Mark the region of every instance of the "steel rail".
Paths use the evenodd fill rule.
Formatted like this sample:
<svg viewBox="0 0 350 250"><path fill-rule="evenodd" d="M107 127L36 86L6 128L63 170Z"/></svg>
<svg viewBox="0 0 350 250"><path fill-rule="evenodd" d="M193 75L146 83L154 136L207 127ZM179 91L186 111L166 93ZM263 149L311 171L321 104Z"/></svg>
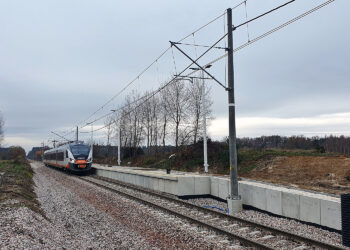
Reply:
<svg viewBox="0 0 350 250"><path fill-rule="evenodd" d="M298 240L296 241L307 243L319 247L323 249L345 249L345 248L319 241L306 237L289 232L279 229L260 224L259 223L248 220L234 216L215 211L210 209L198 206L170 196L171 195L163 194L151 190L134 185L111 179L105 177L95 176L90 176L90 177L123 186L127 188L132 189L151 195L168 200L175 203L178 203L185 206L202 211L202 212L209 213L222 218L239 222L247 224L253 227L255 227L272 232L273 233L285 236L291 239Z"/></svg>
<svg viewBox="0 0 350 250"><path fill-rule="evenodd" d="M208 223L204 221L199 220L187 215L178 212L172 209L164 207L151 201L135 196L126 192L123 192L93 181L87 179L81 176L80 179L90 183L126 197L130 199L135 200L142 203L172 214L201 226L205 227L221 234L225 235L230 238L238 241L242 243L246 246L255 247L259 249L274 249L270 247L260 243L254 241L242 236L233 233L229 231L215 226ZM107 182L106 180L96 178L94 179L101 180ZM116 184L118 183L113 183Z"/></svg>

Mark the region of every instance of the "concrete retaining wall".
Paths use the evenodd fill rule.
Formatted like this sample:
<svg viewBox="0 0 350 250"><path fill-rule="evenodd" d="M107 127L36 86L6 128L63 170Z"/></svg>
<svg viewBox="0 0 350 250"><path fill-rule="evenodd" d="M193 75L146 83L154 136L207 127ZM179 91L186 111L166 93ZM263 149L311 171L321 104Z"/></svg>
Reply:
<svg viewBox="0 0 350 250"><path fill-rule="evenodd" d="M126 169L103 167L98 167L94 166L97 175L114 179L122 181L128 183L140 186L154 190L164 192L178 196L199 195L206 195L210 194L210 176L205 176L201 177L192 175L180 175L172 174L170 175L152 171L142 171L138 170Z"/></svg>
<svg viewBox="0 0 350 250"><path fill-rule="evenodd" d="M323 194L288 188L251 181L239 181L239 191L244 205L248 205L274 214L320 225L341 231L341 220L340 199L336 197L330 196ZM135 169L121 168L113 168L94 166L97 175L114 179L155 190L179 196L194 195L211 195L225 200L229 195L229 179L218 177L176 173L168 175L160 171L144 171Z"/></svg>

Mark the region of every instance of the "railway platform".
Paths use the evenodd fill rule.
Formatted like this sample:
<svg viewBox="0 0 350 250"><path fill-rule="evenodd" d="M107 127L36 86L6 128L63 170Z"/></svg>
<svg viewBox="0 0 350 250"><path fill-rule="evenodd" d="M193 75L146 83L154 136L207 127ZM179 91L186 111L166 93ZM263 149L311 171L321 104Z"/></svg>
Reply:
<svg viewBox="0 0 350 250"><path fill-rule="evenodd" d="M271 184L245 179L239 180L239 192L242 198L243 205L247 205L270 213L322 226L336 230L341 230L341 205L339 197L332 195ZM168 175L165 170L133 167L115 166L110 167L97 164L93 164L96 175L113 179L153 190L162 192L178 196L193 196L208 195L225 200L229 195L229 176L217 176L204 174L173 171Z"/></svg>

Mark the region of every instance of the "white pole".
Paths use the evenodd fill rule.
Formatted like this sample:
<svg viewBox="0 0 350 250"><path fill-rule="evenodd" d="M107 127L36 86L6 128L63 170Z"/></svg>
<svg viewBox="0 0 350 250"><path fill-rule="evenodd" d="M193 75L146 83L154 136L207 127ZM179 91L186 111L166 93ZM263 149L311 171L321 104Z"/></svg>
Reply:
<svg viewBox="0 0 350 250"><path fill-rule="evenodd" d="M120 158L120 152L121 138L120 122L119 121L118 132L118 165L120 166L121 161Z"/></svg>
<svg viewBox="0 0 350 250"><path fill-rule="evenodd" d="M208 168L207 151L207 141L206 124L206 112L205 95L205 86L204 73L205 72L201 71L202 75L202 103L203 121L203 138L204 162L204 169L205 173L208 173Z"/></svg>
<svg viewBox="0 0 350 250"><path fill-rule="evenodd" d="M91 149L93 153L93 124L91 124ZM93 154L92 155L93 157Z"/></svg>

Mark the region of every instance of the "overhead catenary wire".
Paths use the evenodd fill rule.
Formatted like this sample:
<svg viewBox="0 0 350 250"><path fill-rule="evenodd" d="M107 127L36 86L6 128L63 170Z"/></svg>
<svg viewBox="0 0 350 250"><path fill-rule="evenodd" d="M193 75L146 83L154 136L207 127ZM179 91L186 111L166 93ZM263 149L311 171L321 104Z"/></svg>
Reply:
<svg viewBox="0 0 350 250"><path fill-rule="evenodd" d="M242 5L243 3L244 5L247 1L248 0L243 0L243 1L239 3L230 9L232 9L233 10ZM226 15L226 12L225 13Z"/></svg>
<svg viewBox="0 0 350 250"><path fill-rule="evenodd" d="M212 46L209 45L204 45L193 43L194 44L188 43L178 42L174 42L174 44L186 45L189 46L199 47L208 48ZM228 48L226 47L215 46L212 48L218 49L222 49L226 50Z"/></svg>
<svg viewBox="0 0 350 250"><path fill-rule="evenodd" d="M294 18L266 32L251 40L251 41L241 45L233 50L233 54L234 53L268 36L275 32L276 32L285 27L297 21L314 12L322 8L335 1L336 0L329 0L325 2ZM227 57L228 53L225 53L225 54L205 64L203 67L213 64ZM196 70L186 75L186 77L190 76L199 70Z"/></svg>
<svg viewBox="0 0 350 250"><path fill-rule="evenodd" d="M59 137L66 137L72 133L76 131L72 130L67 130L69 131L65 131L63 134L59 134L61 133L51 131L51 133L52 133ZM51 140L51 138L48 139Z"/></svg>
<svg viewBox="0 0 350 250"><path fill-rule="evenodd" d="M167 86L175 80L188 69L196 62L200 59L206 54L215 46L227 36L227 33L226 33L203 53L196 59L191 63L183 70L173 78L168 83L161 87L156 90L155 93L156 93L160 92L163 88ZM91 122L87 123L80 128L83 128L90 124L100 120L110 115L116 111L112 111L98 118ZM144 96L134 101L134 103L146 97ZM119 110L124 109L122 107L116 110ZM102 129L103 128L99 128L98 130Z"/></svg>
<svg viewBox="0 0 350 250"><path fill-rule="evenodd" d="M88 123L85 123L87 124L81 126L80 129L85 128L85 127L94 123L107 117L111 115L117 111L120 111L121 110L126 106L132 105L140 101L141 101L147 97L147 95L145 95L141 97L140 98L133 101L124 106L109 112L103 115Z"/></svg>
<svg viewBox="0 0 350 250"><path fill-rule="evenodd" d="M172 57L174 66L175 74L177 74L177 70L175 58L174 54L173 47L171 47Z"/></svg>
<svg viewBox="0 0 350 250"><path fill-rule="evenodd" d="M297 0L292 0L290 1L285 3L270 10L249 20L245 22L241 23L241 24L234 27L232 28L235 29L236 29L247 24L256 20L273 12L290 4L296 1Z"/></svg>
<svg viewBox="0 0 350 250"><path fill-rule="evenodd" d="M169 46L150 64L143 70L131 81L122 89L99 108L89 116L85 119L79 122L78 121L78 125L84 124L86 122L97 113L109 104L122 93L140 77L160 59L171 49L171 46ZM210 21L204 25L203 25L194 31L184 37L177 42L181 42L191 36L191 35L200 31L223 16L226 12L223 13ZM246 0L234 7L235 8L242 4L248 0Z"/></svg>
<svg viewBox="0 0 350 250"><path fill-rule="evenodd" d="M198 47L194 47L195 57L198 57L197 48ZM194 32L192 35L194 44L196 44L195 36Z"/></svg>
<svg viewBox="0 0 350 250"><path fill-rule="evenodd" d="M64 132L58 133L60 134L63 136L66 136L74 132L74 130L72 130L72 127L71 129L63 131ZM59 132L55 132L57 133Z"/></svg>
<svg viewBox="0 0 350 250"><path fill-rule="evenodd" d="M131 85L136 81L138 80L140 76L141 76L150 68L160 59L169 51L171 47L170 46L162 52L154 61L145 68L132 80L127 84L116 94L111 98L104 104L89 116L89 117L78 123L78 125L82 124L86 122L97 113L105 107L121 94Z"/></svg>
<svg viewBox="0 0 350 250"><path fill-rule="evenodd" d="M209 45L205 45L197 44L195 42L192 44L188 43L184 43L180 41L174 43L177 44L185 45L189 46L200 47L208 48L210 47ZM270 12L265 13L260 16L255 18L254 20L261 17L270 13L278 9L283 7L292 2L296 0L293 0L276 8L269 11ZM246 7L247 0L245 0L243 1L232 8L233 9L237 8L238 7L243 4L245 5L245 9L246 17L247 19L247 5ZM227 48L226 46L222 47L218 46L214 46L213 48L218 49L223 49L227 50ZM226 12L220 16L213 20L212 22L220 18L220 17L224 17L225 19ZM248 33L248 42L249 40L249 31ZM248 29L248 21L246 24ZM191 35L189 35L185 38L187 38ZM192 35L194 36L194 32ZM252 21L251 19L249 22ZM211 22L207 23L210 24ZM184 40L183 38L182 40Z"/></svg>
<svg viewBox="0 0 350 250"><path fill-rule="evenodd" d="M324 7L332 2L336 1L334 0L328 0L328 1L320 5L319 5L312 9L278 26L251 40L251 41L244 44L234 49L233 52L234 53L252 44L273 33L306 16ZM213 64L220 60L224 58L229 54L227 53L222 56L204 65L203 67ZM152 96L153 96L171 83L176 77L169 82L165 85L161 87L161 89L156 90ZM215 43L211 47L215 46L218 43L224 38L227 36L227 33L222 37ZM198 58L194 61L197 61L206 54L209 50L205 52ZM195 70L185 76L190 76L198 71L199 70ZM179 75L180 75L190 67L194 63L191 63L191 65L185 68ZM98 129L94 130L94 132L100 130L108 126L105 126ZM134 110L130 111L131 112Z"/></svg>
<svg viewBox="0 0 350 250"><path fill-rule="evenodd" d="M192 62L184 69L178 74L170 80L170 81L159 88L152 93L150 93L148 97L142 102L136 106L133 110L132 110L127 113L130 113L137 108L142 104L151 98L156 94L163 90L163 89L172 83L181 75L195 63L193 62L197 62L200 59L206 54L223 39L228 35L226 34L225 34L218 40L196 59ZM101 130L112 124L114 121L110 123L109 123L106 125L93 131L93 132ZM122 110L125 106L129 106L131 104L128 104L110 113L109 114ZM146 95L135 101L137 101L141 99L148 95ZM107 113L103 118L109 115ZM102 117L98 119L98 120L102 119Z"/></svg>
<svg viewBox="0 0 350 250"><path fill-rule="evenodd" d="M247 25L247 30L248 42L250 42L249 27L249 23L245 24ZM246 20L248 20L247 5L246 1L245 4L244 2L245 8Z"/></svg>
<svg viewBox="0 0 350 250"><path fill-rule="evenodd" d="M196 46L192 47L194 48L194 53L196 59L198 57L197 48ZM193 43L196 44L195 34L193 33L192 35L193 39Z"/></svg>
<svg viewBox="0 0 350 250"><path fill-rule="evenodd" d="M170 50L171 46L169 46L150 64L143 70L132 80L122 89L104 104L85 119L77 123L78 126L85 123L92 117L100 111L102 110L109 104L122 93L131 85L151 67ZM194 34L200 31L216 21L217 20L226 14L226 10L224 13L218 16L207 23L198 28L181 39L177 42L181 42L189 37ZM246 2L248 0L244 0L233 7L232 9L235 9ZM70 134L71 132L67 133Z"/></svg>
<svg viewBox="0 0 350 250"><path fill-rule="evenodd" d="M243 26L248 24L249 23L267 15L273 12L290 4L294 2L295 2L295 0L291 0L270 10L251 19L236 26L232 27L233 30L235 30ZM220 41L227 36L227 33L225 33L225 34L219 41ZM209 49L210 49L214 48L217 44L218 42L216 44L209 47ZM175 43L172 43L172 45L177 44L182 44L178 42ZM246 3L246 1L244 1L240 4ZM227 54L222 57L225 57L229 54ZM210 64L206 64L204 67L209 65ZM196 73L199 70L195 70ZM219 84L223 86L222 84L218 82ZM215 61L214 59L214 62L216 62L219 60ZM195 63L196 63L196 61L192 62ZM188 57L187 54L186 56ZM192 73L194 73L193 71ZM215 78L214 80L216 80Z"/></svg>
<svg viewBox="0 0 350 250"><path fill-rule="evenodd" d="M70 141L68 139L63 136L60 135L52 131L50 132L61 138L67 141Z"/></svg>
<svg viewBox="0 0 350 250"><path fill-rule="evenodd" d="M236 52L265 37L277 31L298 20L306 16L335 1L336 0L329 0L324 3L319 5L312 9L294 18L283 24L278 26L242 45L234 49L233 52ZM178 77L175 77L167 83L150 94L147 98L143 97L135 101L141 101L141 99L145 98L144 102L148 100L158 93L174 81ZM223 39L226 37L227 33L226 33L220 39L198 58L194 61L197 61L207 53L211 49ZM222 56L210 62L203 66L204 67L210 64L212 64L226 57L229 54L227 53ZM235 27L237 28L257 19L259 17L266 15L266 13L263 14ZM92 131L93 132L104 129L106 127L111 125L111 123L99 128ZM296 1L294 0L286 3L272 10L275 10L280 8L290 3ZM184 69L179 75L186 71L194 63L192 63ZM129 113L139 107L143 102L137 105L134 109L128 112ZM103 118L113 113L115 112L111 112L103 116ZM189 76L193 74L197 71L196 70L187 75ZM122 107L118 109L121 110L126 107ZM272 13L271 9L268 13ZM100 120L101 118L94 121L93 122ZM246 1L241 2L245 3ZM223 15L219 16L222 17Z"/></svg>

